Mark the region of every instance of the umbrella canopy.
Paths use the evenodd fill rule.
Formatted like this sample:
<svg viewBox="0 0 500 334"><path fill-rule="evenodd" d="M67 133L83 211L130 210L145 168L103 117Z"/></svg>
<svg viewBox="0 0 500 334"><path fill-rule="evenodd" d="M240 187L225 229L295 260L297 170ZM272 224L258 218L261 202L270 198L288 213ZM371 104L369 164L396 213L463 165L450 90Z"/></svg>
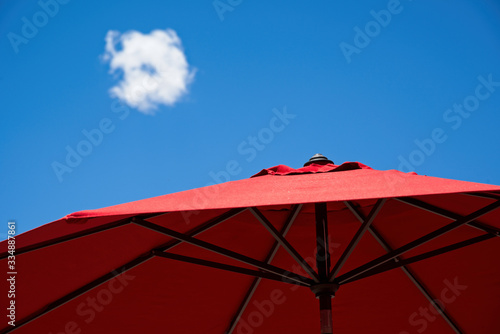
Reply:
<svg viewBox="0 0 500 334"><path fill-rule="evenodd" d="M14 299L15 312L8 311L0 327L3 333L214 333L399 333L494 333L500 331L497 315L500 305L500 187L496 186L424 176L392 170L380 172L355 161L337 165L321 156L315 156L303 168L295 169L281 165L264 170L250 178L94 210L78 212L15 237L15 270L8 278L14 277L15 298L3 296L3 309L9 308ZM0 243L1 268L8 268L8 241ZM1 291L12 290L12 280L2 280Z"/></svg>

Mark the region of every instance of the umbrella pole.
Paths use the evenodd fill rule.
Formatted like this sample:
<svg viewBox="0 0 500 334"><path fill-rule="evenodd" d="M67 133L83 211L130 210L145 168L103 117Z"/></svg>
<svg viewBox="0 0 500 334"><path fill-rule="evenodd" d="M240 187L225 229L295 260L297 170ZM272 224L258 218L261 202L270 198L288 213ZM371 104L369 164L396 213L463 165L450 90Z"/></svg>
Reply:
<svg viewBox="0 0 500 334"><path fill-rule="evenodd" d="M333 333L332 326L332 306L331 302L332 296L328 294L322 294L319 296L320 312L320 313L321 334L331 334Z"/></svg>
<svg viewBox="0 0 500 334"><path fill-rule="evenodd" d="M330 256L328 236L327 213L326 203L316 203L315 208L317 247L316 260L320 282L312 286L311 289L319 300L320 312L320 316L321 334L332 334L332 299L339 285L329 282L328 278L330 269Z"/></svg>

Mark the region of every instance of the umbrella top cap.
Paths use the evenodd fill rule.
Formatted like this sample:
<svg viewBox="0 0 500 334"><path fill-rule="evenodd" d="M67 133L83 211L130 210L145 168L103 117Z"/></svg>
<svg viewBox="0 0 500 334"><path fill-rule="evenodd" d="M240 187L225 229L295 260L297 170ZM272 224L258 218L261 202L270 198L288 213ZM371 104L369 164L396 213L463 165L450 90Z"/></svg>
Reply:
<svg viewBox="0 0 500 334"><path fill-rule="evenodd" d="M323 165L330 164L334 164L334 162L330 160L326 157L321 154L317 153L307 161L304 165L304 167L308 166L314 163L315 164Z"/></svg>

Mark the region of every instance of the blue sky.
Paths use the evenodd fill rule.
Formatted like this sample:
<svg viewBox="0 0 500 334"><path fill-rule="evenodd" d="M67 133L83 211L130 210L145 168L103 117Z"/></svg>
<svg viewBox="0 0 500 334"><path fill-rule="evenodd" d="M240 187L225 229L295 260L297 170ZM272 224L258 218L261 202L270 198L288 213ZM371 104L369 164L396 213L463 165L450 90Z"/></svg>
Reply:
<svg viewBox="0 0 500 334"><path fill-rule="evenodd" d="M500 141L500 2L491 0L434 1L430 0L334 1L143 1L139 2L97 1L6 1L0 2L0 86L2 118L0 125L1 220L6 224L15 219L20 233L75 211L97 208L207 185L224 179L229 165L231 180L249 177L261 169L279 164L299 167L318 151L336 162L359 161L377 169L413 170L421 174L500 185L498 145ZM142 108L111 89L135 82L128 79L136 75L160 75L162 84L145 93L152 107ZM106 56L106 38L111 30L114 54ZM147 57L151 62L127 72L127 65L142 63L136 57ZM122 55L123 64L110 73L113 56ZM67 163L68 148L84 154ZM155 45L152 31L172 43ZM164 72L149 65L165 64ZM181 55L165 62L173 51ZM120 43L130 36L130 46ZM85 133L94 135L92 144Z"/></svg>

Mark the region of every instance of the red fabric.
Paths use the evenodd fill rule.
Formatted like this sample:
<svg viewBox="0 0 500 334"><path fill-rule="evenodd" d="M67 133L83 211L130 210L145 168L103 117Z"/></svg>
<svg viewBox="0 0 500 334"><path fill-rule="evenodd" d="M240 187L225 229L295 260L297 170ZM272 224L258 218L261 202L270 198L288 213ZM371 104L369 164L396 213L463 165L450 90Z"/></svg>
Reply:
<svg viewBox="0 0 500 334"><path fill-rule="evenodd" d="M312 163L312 164L298 169L294 169L285 165L280 165L266 169L264 169L260 172L252 176L253 177L265 175L289 175L304 174L315 173L334 172L351 170L360 169L371 169L371 168L361 163L357 162L346 162L341 165L327 164L318 164Z"/></svg>
<svg viewBox="0 0 500 334"><path fill-rule="evenodd" d="M200 188L99 209L76 212L65 217L70 222L76 222L80 219L100 216L131 215L159 212L185 211L232 208L268 205L282 205L298 203L309 203L377 198L384 198L467 192L488 191L500 191L500 186L491 185L416 175L415 173L405 173L395 170L381 171L375 170L360 164L360 168L345 171L341 173L330 173L314 172L312 176L308 172L299 174L290 174L285 177L278 177L274 175L266 175ZM312 164L311 170L318 167ZM331 168L327 165L320 168Z"/></svg>
<svg viewBox="0 0 500 334"><path fill-rule="evenodd" d="M403 173L396 171L378 171L357 163L349 163L344 170L334 165L313 165L296 170L279 166L267 170L265 175L90 211L81 211L18 236L17 249L73 233L82 233L89 229L140 214L167 213L149 220L154 223L184 233L191 231L234 207L256 206L277 229L281 229L294 203L305 203L285 238L314 266L316 232L315 227L314 202L327 202L331 258L335 264L361 224L344 204L347 199L367 216L378 198L412 197L461 215L467 215L491 203L494 199L471 196L463 193L500 195L500 187ZM106 282L18 329L13 333L138 333L224 333L254 278L245 275L154 257L134 267L123 276ZM133 224L119 227L19 255L16 286L17 317L18 321L77 289L170 241L169 237ZM498 314L500 303L500 238L495 238L430 259L412 264L409 268L435 298L441 301L449 315L465 333L499 333ZM341 286L332 302L334 333L454 333L442 317L433 313L428 301L400 268ZM309 289L274 281L262 280L233 334L301 333L319 333L319 308L317 300ZM372 225L393 249L449 224L452 220L389 198ZM197 238L260 260L265 258L275 240L248 210L198 235ZM367 231L342 269L342 274L386 253L374 236ZM484 234L478 229L465 225L414 250L402 257L418 254ZM168 252L249 268L249 266L182 242ZM281 247L270 264L306 275ZM500 231L500 209L476 219L481 223ZM5 292L0 298L2 310L6 309L7 297ZM0 291L8 291L6 279L0 281ZM0 267L7 268L7 259L1 259ZM0 243L0 251L6 251L6 241ZM4 314L0 330L7 328Z"/></svg>

